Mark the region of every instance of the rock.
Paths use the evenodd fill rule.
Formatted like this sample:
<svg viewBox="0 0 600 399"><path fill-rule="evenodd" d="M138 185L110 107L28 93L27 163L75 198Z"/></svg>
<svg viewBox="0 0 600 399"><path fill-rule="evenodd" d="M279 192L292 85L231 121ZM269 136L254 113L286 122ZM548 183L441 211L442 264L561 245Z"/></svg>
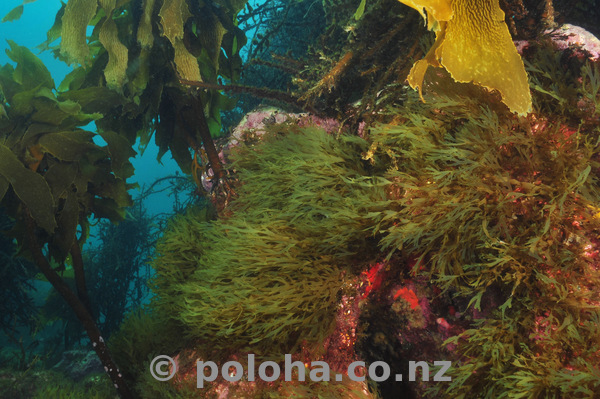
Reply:
<svg viewBox="0 0 600 399"><path fill-rule="evenodd" d="M545 30L545 34L549 35L555 48L560 51L569 49L573 51L573 55L580 59L587 58L592 61L600 61L600 40L590 32L580 27L569 24L564 24L558 28ZM522 54L533 44L528 40L516 40L514 43L519 53Z"/></svg>
<svg viewBox="0 0 600 399"><path fill-rule="evenodd" d="M226 144L220 149L219 156L221 162L225 165L230 164L229 155L230 150L241 142L256 140L266 132L268 126L286 123L294 123L301 127L308 126L315 126L323 128L329 133L337 132L340 128L340 123L336 120L332 118L323 118L306 113L292 113L273 107L260 107L245 115L241 121L234 129ZM203 172L201 179L202 185L206 192L211 192L213 188L213 178L214 174L211 168Z"/></svg>
<svg viewBox="0 0 600 399"><path fill-rule="evenodd" d="M554 45L560 50L564 50L570 48L575 50L575 54L583 58L588 57L591 61L596 61L600 59L600 40L591 33L580 27L569 24L565 24L555 30L550 30L546 32L551 35Z"/></svg>

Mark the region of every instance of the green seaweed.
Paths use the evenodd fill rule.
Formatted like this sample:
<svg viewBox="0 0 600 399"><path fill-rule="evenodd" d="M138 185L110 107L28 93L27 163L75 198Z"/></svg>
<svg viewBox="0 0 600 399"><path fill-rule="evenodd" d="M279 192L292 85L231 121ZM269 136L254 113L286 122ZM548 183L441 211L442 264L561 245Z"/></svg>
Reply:
<svg viewBox="0 0 600 399"><path fill-rule="evenodd" d="M212 222L200 221L192 214L176 219L157 246L155 291L159 298L159 305L185 326L187 336L210 348L233 350L249 348L260 354L291 353L303 341L314 344L320 342L330 330L339 293L344 284L343 271L352 269L352 264L369 253L368 235L364 234L371 206L384 198L383 190L372 183L356 155L368 147L364 140L354 137L342 136L339 140L317 128L299 128L292 125L275 127L255 144L242 144L233 153L240 183L237 200L230 205L231 216Z"/></svg>
<svg viewBox="0 0 600 399"><path fill-rule="evenodd" d="M371 131L372 147L366 158L392 166L386 173L391 202L388 210L375 215L376 231L382 236L380 245L391 256L410 254L418 259L412 270L415 275L427 275L439 288L465 300L481 314L471 328L445 342L456 347L457 362L451 370L452 382L447 386L430 387L431 397L447 396L457 398L484 397L552 398L571 397L594 397L600 394L597 289L600 279L589 251L600 229L598 214L600 191L598 180L599 133L597 122L581 111L558 112L576 104L570 94L565 101L547 102L547 93L539 91L534 100L557 113L541 113L527 119L517 119L492 111L476 98L436 97L432 105L417 105L409 101L403 109L396 110L395 123L377 126ZM597 101L594 70L591 66L580 69L588 77L579 83L574 77L567 91L557 88L554 93L595 93L590 99Z"/></svg>
<svg viewBox="0 0 600 399"><path fill-rule="evenodd" d="M142 308L129 313L116 333L110 339L108 343L116 362L120 365L126 379L133 380L140 375L147 374L149 361L156 356L173 352L183 347L186 342L182 341L180 333L182 326L174 322L170 318L151 309Z"/></svg>
<svg viewBox="0 0 600 399"><path fill-rule="evenodd" d="M18 372L2 369L0 372L0 391L2 397L20 399L20 398L43 399L116 399L118 397L110 380L106 375L94 374L88 376L78 382L73 382L70 378L63 374L52 370L36 370L18 371Z"/></svg>

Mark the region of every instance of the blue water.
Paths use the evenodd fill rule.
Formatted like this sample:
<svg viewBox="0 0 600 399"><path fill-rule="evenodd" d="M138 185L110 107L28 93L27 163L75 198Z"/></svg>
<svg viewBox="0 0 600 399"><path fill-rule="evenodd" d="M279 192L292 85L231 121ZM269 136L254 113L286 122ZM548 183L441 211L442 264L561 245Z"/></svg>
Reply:
<svg viewBox="0 0 600 399"><path fill-rule="evenodd" d="M40 0L25 5L22 17L18 21L0 23L0 64L4 64L10 61L5 52L8 47L6 40L9 39L14 41L33 50L38 45L46 40L46 33L54 23L55 16L61 5L60 0ZM49 52L37 54L50 71L57 85L71 69L62 62L55 59ZM0 4L0 18L3 17L15 7L21 4L23 0L3 0Z"/></svg>

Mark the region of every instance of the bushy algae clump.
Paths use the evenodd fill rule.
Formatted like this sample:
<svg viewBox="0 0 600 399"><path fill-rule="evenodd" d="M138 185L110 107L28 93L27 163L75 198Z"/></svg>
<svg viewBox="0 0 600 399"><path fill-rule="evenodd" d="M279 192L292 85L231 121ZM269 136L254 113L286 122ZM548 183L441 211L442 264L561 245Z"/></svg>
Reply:
<svg viewBox="0 0 600 399"><path fill-rule="evenodd" d="M409 94L402 108L388 109L387 122L371 129L369 140L343 135L337 138L317 128L301 128L291 123L271 125L264 136L247 140L233 150L237 197L217 221L192 212L175 219L157 247L154 310L182 330L192 351L217 361L247 351L272 360L306 346L317 347L332 329L335 309L348 277L359 273L370 262L388 256L390 271L402 282L406 257L417 258L412 274L429 276L434 287L457 298L456 335L445 342L453 359L452 383L416 388L424 396L472 397L474 391L481 397L593 397L600 393L599 362L600 278L597 237L600 230L600 156L597 105L600 92L598 66L588 65L573 69L571 77L555 87L547 75L554 70L551 57L533 69L535 115L521 119L495 104L475 89L441 79L431 89L425 105ZM309 386L269 386L275 396ZM173 390L173 386L159 387L143 378L137 381L148 393L154 389ZM397 331L383 338L389 346L397 341ZM577 99L560 97L575 91ZM341 388L334 384L324 397ZM590 108L583 113L574 106Z"/></svg>
<svg viewBox="0 0 600 399"><path fill-rule="evenodd" d="M579 111L540 113L524 121L491 110L474 99L444 97L440 95L415 113L399 109L395 123L377 127L372 133L374 160L393 164L386 174L392 201L390 210L378 216L381 248L419 257L412 273L428 273L435 284L459 298L466 298L476 311L470 328L446 342L456 346L460 361L452 368L452 382L447 388L436 384L431 395L449 394L455 398L478 397L595 397L600 394L599 363L600 277L598 250L600 191L598 180L600 154L598 120ZM599 67L586 65L578 71L588 76L581 81L562 81L593 107L599 94L593 83ZM573 99L549 102L547 95L559 96L565 90L539 86L537 102L556 111L572 103ZM547 65L535 72L537 82L549 83L540 76Z"/></svg>
<svg viewBox="0 0 600 399"><path fill-rule="evenodd" d="M337 139L318 128L299 128L293 125L276 126L255 144L242 144L233 152L234 166L240 179L239 198L230 206L231 216L215 221L200 221L192 215L177 218L158 245L156 290L161 306L168 307L168 313L184 325L188 336L214 349L231 350L247 348L261 354L285 354L297 349L302 342L319 343L332 327L334 311L344 280L344 273L370 250L364 229L368 227L370 207L384 198L384 192L370 181L360 160L360 153L369 146L364 139L346 136Z"/></svg>

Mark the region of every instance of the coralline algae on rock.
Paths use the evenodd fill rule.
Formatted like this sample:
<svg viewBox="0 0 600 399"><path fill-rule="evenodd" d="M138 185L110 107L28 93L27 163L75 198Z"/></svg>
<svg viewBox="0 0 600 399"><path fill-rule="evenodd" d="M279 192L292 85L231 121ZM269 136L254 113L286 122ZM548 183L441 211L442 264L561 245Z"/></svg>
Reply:
<svg viewBox="0 0 600 399"><path fill-rule="evenodd" d="M556 47L560 50L565 50L571 48L576 50L576 54L583 57L587 57L593 61L596 61L600 59L600 40L591 33L580 27L569 24L565 24L555 30L548 30L546 33L550 34Z"/></svg>
<svg viewBox="0 0 600 399"><path fill-rule="evenodd" d="M290 113L274 107L259 108L245 115L240 122L234 129L227 143L223 147L219 154L219 158L223 164L229 164L228 155L230 149L238 145L240 141L252 139L252 137L259 137L265 133L267 126L285 123L285 122L294 123L301 127L308 126L316 126L321 127L329 133L337 132L340 128L340 123L336 120L332 118L321 118L317 116L306 113ZM212 189L213 183L211 179L213 175L211 169L202 174L202 182L204 189L209 193Z"/></svg>
<svg viewBox="0 0 600 399"><path fill-rule="evenodd" d="M569 24L565 24L556 29L548 29L545 33L550 36L556 49L562 51L569 49L573 50L575 55L580 58L588 58L592 61L596 61L600 60L600 39L581 27ZM514 42L518 52L521 54L530 46L529 40L518 40Z"/></svg>

